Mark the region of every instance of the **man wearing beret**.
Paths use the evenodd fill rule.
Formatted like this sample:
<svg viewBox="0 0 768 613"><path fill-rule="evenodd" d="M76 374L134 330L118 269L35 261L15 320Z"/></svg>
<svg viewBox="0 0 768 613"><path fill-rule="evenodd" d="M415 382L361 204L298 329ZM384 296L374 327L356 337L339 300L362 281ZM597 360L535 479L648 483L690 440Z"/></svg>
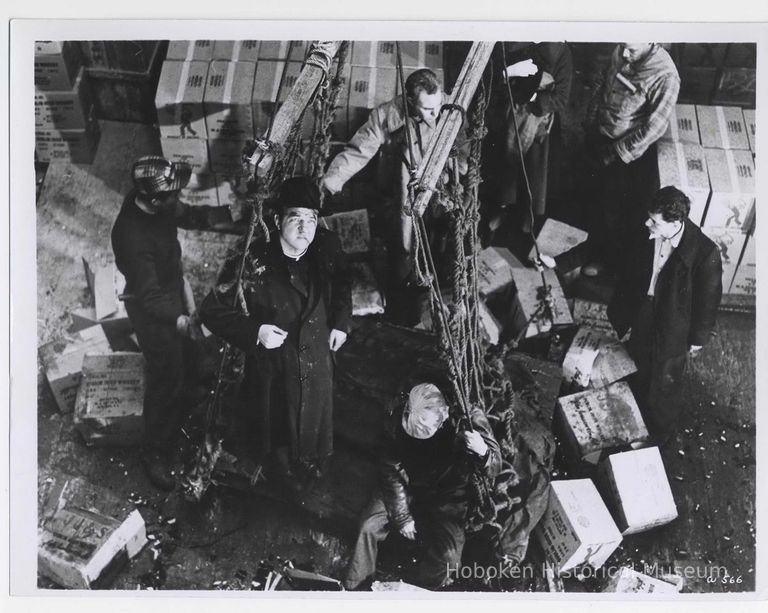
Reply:
<svg viewBox="0 0 768 613"><path fill-rule="evenodd" d="M193 400L186 391L194 388L186 380L191 373L192 342L201 336L190 286L183 276L180 245L177 238L177 227L192 229L209 229L219 223L231 223L229 212L225 207L189 206L179 200L180 191L189 183L192 167L183 163L173 163L159 156L144 156L136 161L132 168L133 190L126 196L112 230L111 239L117 267L126 279L125 304L127 313L146 361L146 376L143 414L145 425L145 444L143 462L151 482L161 489L170 490L175 486L171 469L171 455L183 421L188 414Z"/></svg>
<svg viewBox="0 0 768 613"><path fill-rule="evenodd" d="M395 410L385 436L380 463L381 493L375 496L362 515L359 534L344 582L346 589L357 589L374 574L379 543L395 528L406 539L417 541L421 548L413 582L428 589L441 588L450 582L449 569L459 567L465 540L465 523L468 511L470 477L478 469L491 479L495 478L501 468L501 453L485 414L478 406L471 409L472 429L460 429L456 420L449 415L448 403L439 388L433 383L421 383L411 388L404 403Z"/></svg>
<svg viewBox="0 0 768 613"><path fill-rule="evenodd" d="M244 352L246 357L244 384L245 397L252 408L251 416L255 439L253 453L257 460L269 460L283 478L292 479L296 467L312 477L319 476L323 462L333 452L333 355L346 341L351 319L351 292L339 239L333 232L317 227L320 208L320 191L309 177L293 177L283 182L274 206L276 231L266 241L253 243L250 247L239 293L237 283L237 274L240 264L239 256L226 261L216 287L205 299L200 310L201 319L210 330Z"/></svg>

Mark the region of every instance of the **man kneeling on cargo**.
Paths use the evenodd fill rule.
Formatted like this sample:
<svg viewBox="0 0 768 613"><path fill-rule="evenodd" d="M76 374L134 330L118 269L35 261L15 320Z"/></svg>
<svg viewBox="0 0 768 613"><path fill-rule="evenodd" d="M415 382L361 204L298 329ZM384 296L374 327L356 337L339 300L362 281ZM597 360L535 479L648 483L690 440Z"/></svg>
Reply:
<svg viewBox="0 0 768 613"><path fill-rule="evenodd" d="M491 479L500 471L501 453L485 414L476 406L471 411L471 428L462 430L460 422L449 415L448 403L439 388L431 383L420 383L411 389L402 405L397 407L385 432L380 461L381 492L375 495L363 514L359 534L344 582L346 589L357 589L375 573L378 543L386 538L393 527L404 537L418 544L419 554L413 582L429 589L443 587L449 583L448 569L460 564L465 538L465 524L469 503L469 483L472 473L479 469Z"/></svg>

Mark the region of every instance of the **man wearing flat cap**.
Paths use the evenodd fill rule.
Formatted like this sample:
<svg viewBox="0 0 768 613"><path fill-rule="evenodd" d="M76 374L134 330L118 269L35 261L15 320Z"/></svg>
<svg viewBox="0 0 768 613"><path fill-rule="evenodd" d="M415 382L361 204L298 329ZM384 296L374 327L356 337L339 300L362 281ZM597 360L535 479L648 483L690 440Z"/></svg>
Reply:
<svg viewBox="0 0 768 613"><path fill-rule="evenodd" d="M470 414L472 429L461 429L456 419L450 415L448 402L436 384L426 382L412 386L404 402L394 410L384 438L380 462L380 490L363 513L358 537L344 582L346 589L357 589L374 575L379 544L395 528L404 538L418 542L419 554L413 582L428 589L444 587L450 582L449 569L459 567L465 540L465 524L468 512L470 479L474 471L479 470L492 480L501 468L501 453L484 412L479 407L473 407Z"/></svg>
<svg viewBox="0 0 768 613"><path fill-rule="evenodd" d="M159 156L145 156L135 162L132 169L133 188L125 198L112 230L111 239L117 267L126 279L125 296L126 311L146 360L146 381L143 413L145 425L144 465L151 482L163 490L173 489L174 481L171 471L171 454L180 432L180 426L190 410L191 399L184 392L192 388L184 378L190 374L191 340L199 338L199 331L191 289L183 275L180 244L177 239L177 227L192 229L209 229L219 223L232 222L229 213L225 207L191 206L179 201L180 190L186 186L191 176L191 167L183 163L173 163Z"/></svg>
<svg viewBox="0 0 768 613"><path fill-rule="evenodd" d="M320 191L309 177L294 177L284 181L274 204L276 231L270 234L268 241L254 242L250 247L239 292L237 284L240 256L225 262L216 287L205 299L200 310L201 319L209 329L245 353L244 395L250 406L254 440L252 452L258 460L275 469L278 476L292 481L297 469L305 476L318 477L324 462L333 452L333 356L346 340L351 320L351 291L339 239L334 233L319 227Z"/></svg>

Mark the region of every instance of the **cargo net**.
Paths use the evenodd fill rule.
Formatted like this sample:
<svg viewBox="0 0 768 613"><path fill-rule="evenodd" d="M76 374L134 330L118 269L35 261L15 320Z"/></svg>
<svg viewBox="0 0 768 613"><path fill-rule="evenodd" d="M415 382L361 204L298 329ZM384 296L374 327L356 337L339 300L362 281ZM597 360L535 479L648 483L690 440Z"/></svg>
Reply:
<svg viewBox="0 0 768 613"><path fill-rule="evenodd" d="M528 326L535 321L552 320L551 291L543 275L538 307L519 335L506 349L487 351L481 340L479 321L478 259L479 187L481 180L481 146L486 133L485 120L493 79L493 71L487 68L479 83L468 112L456 105L445 105L440 113L460 112L462 121L467 121L468 154L466 179L460 183L455 145L449 157L447 180L438 183L429 205L440 207L449 218L450 270L437 270L421 211L416 208L418 184L414 152L409 129L405 130L408 149L410 179L404 211L411 216L414 240L412 245L415 277L418 284L429 289L432 313L443 357L448 366L455 404L460 411L459 420L464 428L472 431L471 410L476 407L483 410L491 423L502 453L502 469L495 479L488 478L482 469L475 469L470 480L471 501L466 522L467 532L481 532L492 545L496 556L506 564L519 564L526 555L529 536L542 511L550 472L545 463L536 460L515 428L515 418L522 402L534 408L538 405L538 389L532 374L524 366L512 380L504 364L505 352L515 348ZM452 288L451 303L447 305L438 280L438 272L449 279ZM402 63L397 49L397 67L400 89L406 109ZM530 205L531 199L527 173L523 169Z"/></svg>
<svg viewBox="0 0 768 613"><path fill-rule="evenodd" d="M247 233L231 250L226 259L236 265L237 273L233 307L240 308L244 314L249 315L243 289L251 282L254 268L249 256L250 247L255 239L270 240L269 229L264 218L264 205L274 194L284 180L297 174L306 174L312 177L319 185L329 152L330 133L342 84L342 76L348 56L348 44L345 40L337 47L335 68L332 72L336 43L314 42L310 49L304 65L319 67L324 73L311 99L295 120L284 142L274 142L271 138L279 103L273 107L268 128L263 138L247 142L242 153L243 170L247 178L247 194L244 200L249 217ZM243 355L228 343L222 349L215 384L207 404L202 442L199 446L191 470L186 474L183 485L186 498L192 501L200 501L211 484L213 472L222 453L223 438L216 430L225 393L231 384L236 384L242 372ZM314 111L313 131L308 142L303 142L301 137L306 111L310 106ZM286 73L284 69L279 83L276 100L281 101ZM288 53L289 58L295 42L291 41Z"/></svg>

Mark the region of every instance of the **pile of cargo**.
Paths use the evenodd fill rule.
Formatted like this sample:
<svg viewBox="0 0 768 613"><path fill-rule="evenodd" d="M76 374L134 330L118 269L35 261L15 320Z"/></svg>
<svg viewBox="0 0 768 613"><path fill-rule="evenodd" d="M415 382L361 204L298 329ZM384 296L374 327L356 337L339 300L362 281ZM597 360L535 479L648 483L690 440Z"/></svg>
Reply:
<svg viewBox="0 0 768 613"><path fill-rule="evenodd" d="M284 102L300 74L310 46L308 41L196 41L170 41L155 97L163 155L174 161L184 161L192 166L194 175L183 196L190 204L237 205L245 189L240 155L247 140L266 137L276 104ZM331 128L332 140L344 143L367 118L370 109L392 98L396 94L395 42L353 42L345 72L335 120ZM442 43L406 42L400 45L406 73L422 65L435 68L442 79ZM305 140L311 137L315 117L310 110L305 116L301 134Z"/></svg>
<svg viewBox="0 0 768 613"><path fill-rule="evenodd" d="M77 42L37 41L35 45L34 68L35 100L35 149L37 161L46 163L53 162L69 162L79 164L91 164L94 158L99 139L99 128L94 116L89 80L83 65L83 58L80 47Z"/></svg>
<svg viewBox="0 0 768 613"><path fill-rule="evenodd" d="M671 118L667 132L657 146L660 186L675 185L688 195L692 203L690 217L719 246L723 267L723 293L755 295L755 258L754 235L756 198L755 135L755 112L736 107L678 104Z"/></svg>

